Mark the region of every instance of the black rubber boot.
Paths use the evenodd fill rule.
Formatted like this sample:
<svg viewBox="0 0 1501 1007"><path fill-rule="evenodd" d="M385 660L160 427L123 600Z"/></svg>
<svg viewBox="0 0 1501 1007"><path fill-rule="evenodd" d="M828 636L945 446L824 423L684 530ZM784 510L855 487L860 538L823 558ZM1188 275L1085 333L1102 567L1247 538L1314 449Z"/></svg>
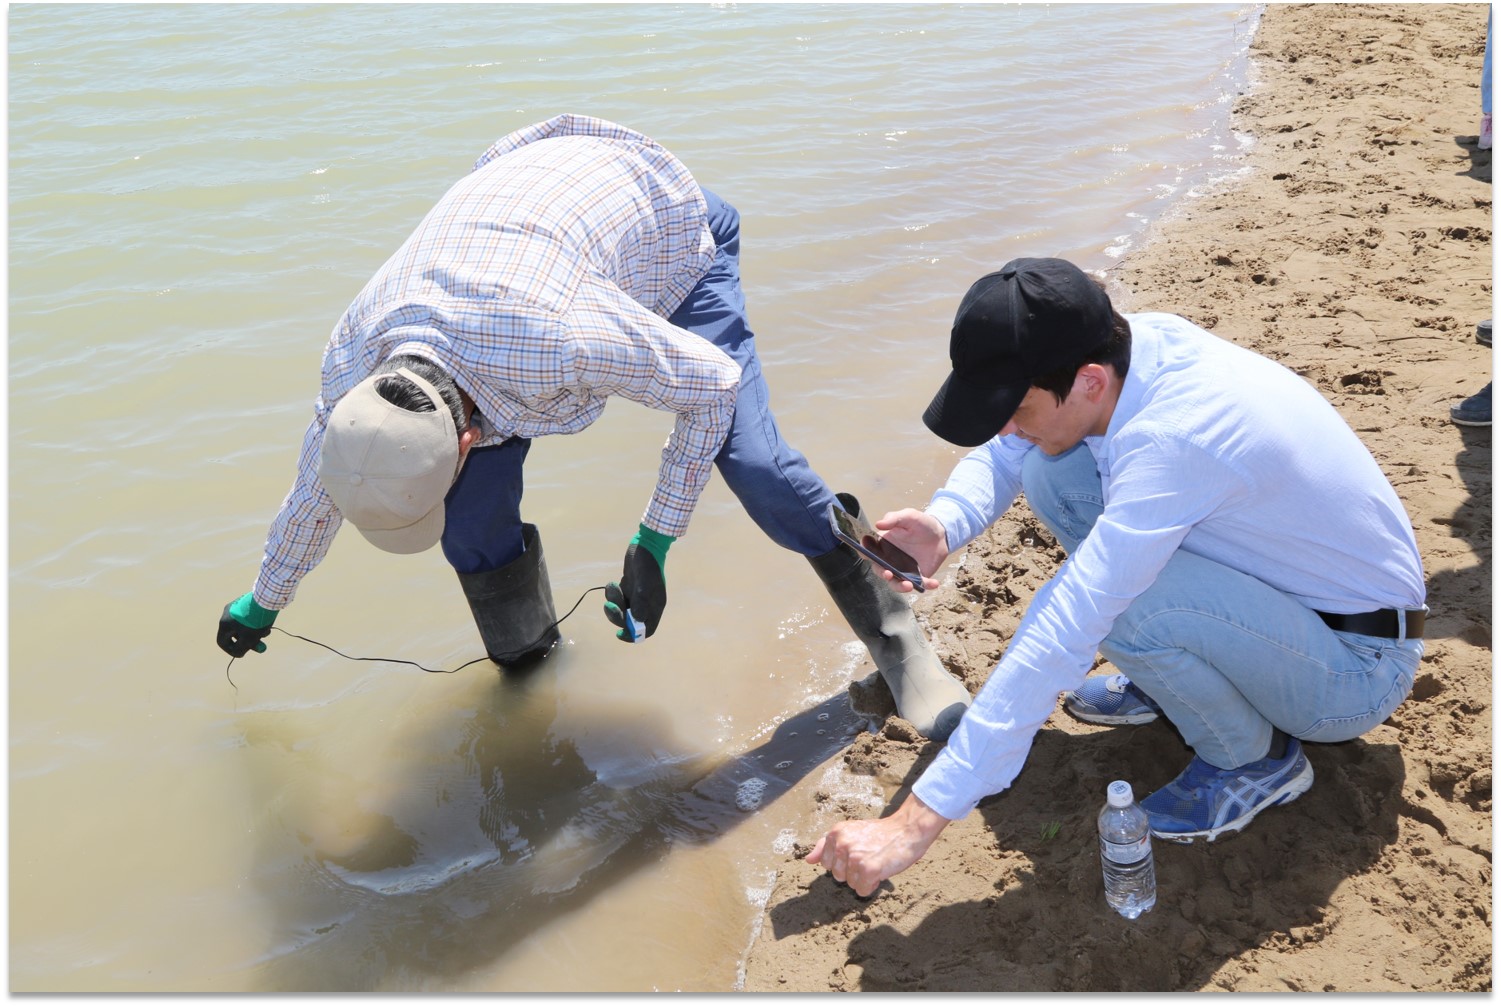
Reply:
<svg viewBox="0 0 1501 1007"><path fill-rule="evenodd" d="M952 733L972 699L963 684L947 671L928 643L907 601L879 575L872 564L842 542L833 551L808 559L848 624L866 647L894 697L899 715L910 723L925 737L943 742ZM849 513L859 515L859 503L852 495L840 493L837 497Z"/></svg>
<svg viewBox="0 0 1501 1007"><path fill-rule="evenodd" d="M536 525L522 524L524 553L503 567L491 571L457 574L488 655L492 661L508 670L523 668L542 659L560 639L547 569Z"/></svg>

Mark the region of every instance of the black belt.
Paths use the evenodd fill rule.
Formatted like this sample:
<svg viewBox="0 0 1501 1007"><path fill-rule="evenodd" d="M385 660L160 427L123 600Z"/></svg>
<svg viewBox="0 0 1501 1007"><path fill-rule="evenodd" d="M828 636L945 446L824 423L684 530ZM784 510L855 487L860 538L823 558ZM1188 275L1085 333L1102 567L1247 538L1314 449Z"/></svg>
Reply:
<svg viewBox="0 0 1501 1007"><path fill-rule="evenodd" d="M1422 639L1427 608L1410 610L1387 609L1357 614L1335 614L1315 612L1333 630L1394 639ZM1402 628L1405 620L1405 634Z"/></svg>

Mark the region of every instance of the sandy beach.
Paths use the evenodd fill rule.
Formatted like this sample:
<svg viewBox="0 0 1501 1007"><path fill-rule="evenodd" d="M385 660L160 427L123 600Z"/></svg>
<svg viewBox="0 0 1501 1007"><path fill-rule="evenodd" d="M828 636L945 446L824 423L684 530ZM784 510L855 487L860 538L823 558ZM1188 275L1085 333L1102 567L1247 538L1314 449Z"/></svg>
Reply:
<svg viewBox="0 0 1501 1007"><path fill-rule="evenodd" d="M815 787L788 796L808 802L807 826L782 865L745 967L747 991L1486 991L1491 989L1491 431L1452 425L1448 408L1491 380L1491 351L1475 341L1475 323L1492 315L1491 152L1476 149L1485 5L1269 5L1252 46L1258 81L1235 106L1238 128L1257 137L1244 174L1223 190L1189 201L1109 277L1119 307L1176 312L1228 339L1279 360L1317 386L1359 433L1398 490L1413 521L1429 579L1427 652L1412 695L1385 724L1352 743L1307 746L1316 785L1296 803L1264 813L1245 833L1213 844L1157 845L1158 906L1135 923L1118 918L1103 904L1093 820L1109 779L1131 778L1142 793L1168 782L1190 757L1170 725L1094 728L1055 710L1015 785L947 829L920 862L865 900L801 859L830 823L874 810ZM948 568L944 587L916 603L948 665L974 693L983 685L1036 589L1057 569L1062 553L1020 503ZM938 750L892 715L844 755L847 770L874 778L892 809ZM861 703L880 703L885 693L871 678L856 689Z"/></svg>

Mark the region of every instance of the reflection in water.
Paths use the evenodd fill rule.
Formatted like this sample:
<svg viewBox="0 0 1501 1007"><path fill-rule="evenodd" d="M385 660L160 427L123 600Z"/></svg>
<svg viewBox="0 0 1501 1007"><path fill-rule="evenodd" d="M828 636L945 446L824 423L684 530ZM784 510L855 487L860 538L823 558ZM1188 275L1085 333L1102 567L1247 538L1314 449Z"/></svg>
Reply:
<svg viewBox="0 0 1501 1007"><path fill-rule="evenodd" d="M284 809L283 824L265 850L256 880L285 934L251 970L251 987L266 991L400 990L429 988L499 959L528 934L589 902L591 898L643 866L654 864L674 845L703 843L723 834L776 798L847 744L864 724L843 692L781 723L761 745L734 757L674 753L655 708L613 709L585 718L559 716L555 676L545 667L528 677L498 675L482 701L460 724L456 752L442 766L415 764L381 798L381 810L349 812L324 796L305 809ZM445 752L432 738L399 745L403 753ZM270 849L290 833L297 835L300 850ZM363 805L360 794L340 798ZM283 782L262 780L273 791Z"/></svg>

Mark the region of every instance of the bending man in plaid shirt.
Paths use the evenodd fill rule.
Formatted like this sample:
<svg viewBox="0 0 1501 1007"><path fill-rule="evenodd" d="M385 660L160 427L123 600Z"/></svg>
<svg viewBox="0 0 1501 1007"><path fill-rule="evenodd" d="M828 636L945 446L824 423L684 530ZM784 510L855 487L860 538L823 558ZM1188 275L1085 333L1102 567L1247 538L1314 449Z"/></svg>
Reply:
<svg viewBox="0 0 1501 1007"><path fill-rule="evenodd" d="M323 356L321 394L303 443L295 481L270 529L254 589L227 605L219 622L218 645L233 656L261 650L276 613L291 602L300 581L323 559L343 519L387 552L412 553L438 544L456 571L490 658L506 668L542 658L560 638L538 530L520 519L524 461L533 437L580 431L597 419L612 394L676 414L652 497L627 551L621 580L607 587L605 612L626 641L654 634L665 607L665 557L671 543L684 532L713 465L771 540L806 556L892 689L900 714L929 737L945 738L962 715L970 696L934 656L906 603L854 552L834 539L825 515L835 495L778 432L746 315L738 268L738 212L698 183L676 157L640 133L600 119L566 114L504 136L449 190L338 321Z"/></svg>

